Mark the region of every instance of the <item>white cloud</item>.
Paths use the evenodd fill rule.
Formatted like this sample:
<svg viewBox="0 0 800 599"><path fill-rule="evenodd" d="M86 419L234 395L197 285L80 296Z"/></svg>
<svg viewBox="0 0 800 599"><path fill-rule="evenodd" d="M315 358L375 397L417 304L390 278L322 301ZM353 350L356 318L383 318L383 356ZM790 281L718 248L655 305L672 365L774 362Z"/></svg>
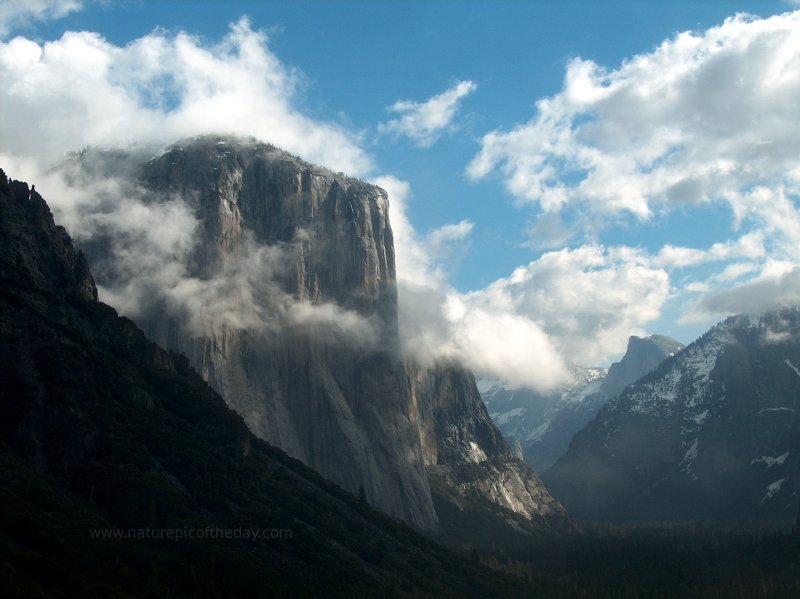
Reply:
<svg viewBox="0 0 800 599"><path fill-rule="evenodd" d="M562 92L538 102L536 115L527 123L508 131L495 131L483 136L480 152L468 166L468 176L478 180L499 169L510 192L522 202L538 202L545 211L556 211L566 204L579 203L598 213L628 212L640 218L649 217L656 205L689 205L711 199L730 199L737 193L759 184L779 186L787 182L787 174L800 168L800 122L796 117L800 104L800 12L761 19L739 16L725 20L724 24L699 33L686 32L662 43L655 51L628 59L618 69L609 71L590 61L575 59L569 63Z"/></svg>
<svg viewBox="0 0 800 599"><path fill-rule="evenodd" d="M546 226L553 221L553 241L565 243L573 233L559 226L558 217L567 206L573 218L619 224L620 217L633 216L633 222L658 218L675 209L689 216L698 205L715 201L731 211L732 237L702 249L668 244L646 257L640 250L624 249L628 254L637 253L647 268L683 273L671 298L686 301L683 291L702 294L685 307L682 322L706 321L711 317L798 301L794 270L775 275L775 263L800 268L800 209L800 122L796 117L800 103L800 11L762 19L739 15L705 31L680 33L648 53L634 56L612 71L588 60L574 59L567 66L563 87L558 94L538 101L533 119L510 130L496 130L483 136L480 150L467 167L467 175L475 181L497 173L520 204L535 203L541 211L531 242L542 248L549 243ZM719 231L718 221L708 225Z"/></svg>
<svg viewBox="0 0 800 599"><path fill-rule="evenodd" d="M758 269L757 265L751 262L735 262L727 266L719 273L713 276L712 280L720 282L725 282L734 281L740 278L744 275L748 274Z"/></svg>
<svg viewBox="0 0 800 599"><path fill-rule="evenodd" d="M718 242L706 249L691 248L667 244L660 249L658 253L653 259L653 264L669 268L686 268L710 262L725 261L738 258L757 259L765 257L767 253L764 245L763 234L759 232L753 232L745 235L735 241Z"/></svg>
<svg viewBox="0 0 800 599"><path fill-rule="evenodd" d="M797 198L800 197L799 189L779 185L773 188L758 186L744 192L738 192L731 195L731 203L737 223L748 220L755 224L763 237L769 241L774 253L784 258L800 262L800 247L797 242L800 237L800 211L797 206Z"/></svg>
<svg viewBox="0 0 800 599"><path fill-rule="evenodd" d="M414 230L405 210L412 191L406 182L387 176L374 181L388 190L395 242L401 327L406 349L422 360L455 359L483 374L540 389L550 388L566 376L566 362L597 365L624 350L625 341L658 318L666 301L690 290L696 318L753 305L762 297L778 297L783 303L796 297L800 228L796 199L800 183L796 72L798 16L788 15L761 22L740 17L701 34L684 34L608 73L589 61L572 61L561 94L539 101L537 117L512 131L488 133L468 172L478 179L497 169L505 174L507 187L522 201L538 201L545 213L532 228L532 245L555 248L574 234L558 211L565 205L576 208L577 218L626 211L644 219L678 204L685 209L707 198L723 198L732 210L737 237L705 248L668 245L650 254L639 248L584 243L580 247L547 253L482 290L461 294L448 283L448 267L463 255L475 225L465 220L422 234ZM170 290L166 300L189 311L194 329L210 326L208 319L235 318L235 326L267 326L271 316L252 302L282 260L254 248L222 278L202 282L187 275L182 265L192 243L193 218L178 201L149 209L133 201L94 210L119 193L113 180L90 194L56 188L60 183L42 172L70 151L87 145L114 146L162 144L210 130L258 136L312 161L358 176L368 176L375 168L357 136L333 123L312 119L297 109L298 77L269 50L266 36L241 19L219 44L209 45L189 35L155 32L120 48L92 32L70 33L43 45L20 37L0 44L0 103L15 119L0 119L0 162L12 176L33 180L49 199L58 197L62 217L70 231L106 226L149 249L142 261L120 246L120 263L131 269L127 285L102 291L125 311L133 311L153 296L151 285ZM467 80L425 102L398 102L398 117L380 128L429 146L451 125L461 99L477 87ZM273 309L294 324L344 325L369 341L373 324L332 305L294 304L270 287L277 302ZM699 279L691 269L713 264L720 272ZM678 290L670 275L679 269L684 277Z"/></svg>
<svg viewBox="0 0 800 599"><path fill-rule="evenodd" d="M252 30L245 17L231 25L230 33L218 44L210 46L183 32L173 36L157 31L119 48L92 32L66 32L61 39L42 44L20 37L0 44L0 102L5 112L15 117L0 120L0 153L19 159L32 156L45 163L62 159L65 153L89 145L108 147L132 144L166 144L181 138L208 132L229 133L259 137L311 161L354 175L365 175L373 166L354 135L335 124L313 120L296 109L297 77L269 50L265 33Z"/></svg>
<svg viewBox="0 0 800 599"><path fill-rule="evenodd" d="M497 281L484 290L467 295L466 299L474 304L508 311L533 320L546 332L561 355L578 364L591 365L604 362L610 356L623 350L628 335L643 332L642 326L659 317L661 308L669 296L669 276L665 270L652 266L647 258L626 248L606 248L596 245L587 245L574 249L549 252L524 267L519 267L508 277Z"/></svg>
<svg viewBox="0 0 800 599"><path fill-rule="evenodd" d="M451 123L462 99L477 89L477 84L471 81L460 81L444 92L433 97L424 102L398 101L389 109L401 116L379 125L379 132L408 137L421 147L429 147L439 138L441 134Z"/></svg>
<svg viewBox="0 0 800 599"><path fill-rule="evenodd" d="M564 378L566 370L562 359L543 330L534 321L491 306L474 306L450 285L440 261L444 245L464 242L474 226L466 221L441 227L421 237L410 224L406 212L411 193L409 183L385 175L373 181L388 191L390 204L390 221L393 229L396 252L400 331L404 352L424 364L433 364L440 360L456 361L483 374L490 374L518 384L544 389L555 385ZM538 364L539 368L531 368L532 363Z"/></svg>
<svg viewBox="0 0 800 599"><path fill-rule="evenodd" d="M484 289L470 293L460 293L450 285L437 257L442 239L460 242L473 230L470 222L444 226L425 236L419 236L410 225L405 211L411 190L408 183L384 176L375 182L389 191L390 218L394 232L397 262L400 329L405 352L424 363L433 363L439 360L455 360L474 370L477 374L501 379L515 386L526 386L545 391L561 383L568 378L567 362L594 365L624 351L628 335L644 332L642 327L658 317L662 306L669 296L669 277L666 271L651 264L653 259L634 249L589 245L573 250L551 252Z"/></svg>
<svg viewBox="0 0 800 599"><path fill-rule="evenodd" d="M0 4L0 38L5 37L16 27L23 26L34 20L47 20L61 18L72 12L80 10L83 3L79 0L3 0Z"/></svg>
<svg viewBox="0 0 800 599"><path fill-rule="evenodd" d="M132 318L146 314L154 304L165 303L196 334L222 324L249 329L290 325L311 327L317 333L369 344L375 342L377 324L332 304L312 305L292 300L276 283L274 274L297 248L290 247L260 247L248 242L226 262L222 271L209 278L198 278L187 268L197 240L194 212L183 198L175 197L163 203L144 202L142 192L125 179L124 175L83 178L74 172L69 184L50 168L63 161L67 153L86 147L155 149L179 139L211 131L259 137L307 159L360 176L372 170L371 158L360 148L360 139L339 126L310 118L297 109L298 77L269 50L266 36L241 18L219 43L211 45L184 33L171 35L158 31L120 47L92 32L66 32L60 39L40 44L20 36L0 44L0 105L12 118L0 118L0 162L10 175L36 183L70 233L80 240L111 238L107 262L92 264L96 271L108 270L101 298Z"/></svg>
<svg viewBox="0 0 800 599"><path fill-rule="evenodd" d="M699 300L694 311L686 315L689 321L694 317L701 318L705 314L724 315L744 312L757 314L766 310L800 305L800 267L784 262L769 262L759 275L745 282L728 289L708 293Z"/></svg>
<svg viewBox="0 0 800 599"><path fill-rule="evenodd" d="M197 336L212 336L222 326L264 333L287 327L305 327L316 336L372 349L379 340L379 324L375 318L368 318L332 303L311 304L286 292L279 282L301 252L299 240L309 238L307 232L297 231L295 241L270 245L259 244L245 231L242 243L232 244L223 261L203 265L201 277L196 270L198 244L203 237L193 201L176 194L154 200L153 191L144 189L126 176L119 161L108 164L103 154L90 152L81 156L82 167L70 162L62 169L48 173L41 180L44 186L60 191L46 197L58 219L77 241L105 248L93 256L92 270L97 282L100 299L132 319L150 318L155 311L167 310L186 330Z"/></svg>

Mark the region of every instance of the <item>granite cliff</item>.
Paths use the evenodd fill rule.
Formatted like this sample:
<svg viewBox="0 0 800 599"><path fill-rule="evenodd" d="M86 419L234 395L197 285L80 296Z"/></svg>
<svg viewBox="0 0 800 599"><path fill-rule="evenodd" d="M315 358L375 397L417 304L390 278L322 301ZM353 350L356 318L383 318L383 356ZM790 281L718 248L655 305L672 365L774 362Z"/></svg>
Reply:
<svg viewBox="0 0 800 599"><path fill-rule="evenodd" d="M562 526L568 522L561 504L554 500L532 469L514 454L500 431L491 419L479 393L473 374L456 363L440 363L430 367L423 366L411 359L406 359L406 368L409 378L413 402L420 416L419 420L421 441L434 501L445 535L468 544L479 544L497 540L498 536Z"/></svg>
<svg viewBox="0 0 800 599"><path fill-rule="evenodd" d="M305 162L271 146L252 140L208 135L177 143L150 157L123 152L88 151L76 156L71 166L75 183L83 186L117 177L123 190L149 209L173 216L188 232L178 255L164 253L158 275L137 276L147 252L126 236L99 226L81 238L102 292L121 300L137 296L131 315L156 342L186 354L201 374L245 420L254 434L276 445L353 493L363 487L368 502L421 529L434 530L439 526L428 480L431 475L457 495L478 493L490 511L500 506L525 519L563 518L563 511L528 468L512 459L505 441L486 413L470 373L450 365L425 370L403 361L398 336L394 249L386 192L379 188ZM481 464L479 476L459 470L465 464ZM87 218L97 218L97 205Z"/></svg>
<svg viewBox="0 0 800 599"><path fill-rule="evenodd" d="M363 486L367 499L375 506L422 529L434 529L437 524L419 445L419 435L403 366L398 352L394 255L385 191L306 163L271 146L251 140L206 136L178 143L146 161L135 155L85 152L77 158L81 176L90 180L116 175L124 164L126 180L146 205L164 204L177 198L195 220L191 243L178 264L183 271L178 284L190 288L189 297L177 301L169 289L154 287L151 296L131 315L149 336L164 347L184 352L200 373L245 420L252 431L353 493ZM120 254L139 251L100 231L84 243L100 286L121 296L132 283L129 271L120 267Z"/></svg>
<svg viewBox="0 0 800 599"><path fill-rule="evenodd" d="M0 586L7 597L132 596L211 597L229 596L444 596L521 595L520 585L450 553L338 487L278 449L253 436L244 423L202 379L183 356L156 346L129 320L97 300L93 278L82 253L74 249L64 228L55 225L45 200L24 183L8 181L0 169L0 499Z"/></svg>

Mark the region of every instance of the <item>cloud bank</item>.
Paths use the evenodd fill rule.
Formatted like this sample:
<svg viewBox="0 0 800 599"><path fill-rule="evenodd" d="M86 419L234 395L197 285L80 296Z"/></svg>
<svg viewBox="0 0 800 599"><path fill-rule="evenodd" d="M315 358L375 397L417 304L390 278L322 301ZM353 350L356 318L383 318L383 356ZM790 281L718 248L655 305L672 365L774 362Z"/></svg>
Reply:
<svg viewBox="0 0 800 599"><path fill-rule="evenodd" d="M380 322L329 302L313 304L296 298L282 286L303 251L302 244L312 241L308 232L299 229L293 241L267 245L258 243L246 230L240 243L230 244L222 260L209 261L200 257L207 253L203 224L195 215L196 200L175 193L165 194L144 187L123 168L141 163L141 153L125 156L115 153L88 151L51 173L44 183L63 188L58 198L50 201L58 210L69 231L88 251L101 300L110 304L123 314L138 321L166 312L195 337L213 337L225 328L248 330L260 334L273 334L288 327L304 328L318 338L374 349L379 341Z"/></svg>
<svg viewBox="0 0 800 599"><path fill-rule="evenodd" d="M699 295L689 304L684 319L703 319L756 308L754 289L770 290L770 297L788 305L800 303L800 295L791 277L775 278L768 274L769 265L778 261L800 266L800 211L800 122L796 117L800 104L800 11L762 19L740 14L706 31L681 33L663 42L650 53L633 56L611 71L590 60L575 58L568 63L561 92L536 102L536 112L528 122L508 130L497 129L483 136L479 151L465 170L472 181L498 175L520 205L533 205L541 214L533 232L542 237L538 247L548 247L547 233L540 230L567 209L587 221L636 224L657 220L675 210L691 215L697 207L712 203L725 207L730 215L732 238L705 248L663 246L651 259L672 275L683 269L684 292ZM563 244L576 232L556 227L550 236ZM715 261L720 272L684 270ZM761 307L772 306L775 301L763 296Z"/></svg>
<svg viewBox="0 0 800 599"><path fill-rule="evenodd" d="M186 258L192 251L196 221L180 197L158 206L143 206L139 190L121 189L125 182L113 179L68 187L45 170L82 146L133 147L160 145L210 130L254 135L324 165L362 176L376 170L372 159L361 147L359 137L336 125L309 118L299 107L297 76L269 50L266 36L241 19L220 43L209 45L185 33L171 35L158 31L119 47L90 32L68 32L60 39L42 44L18 37L0 45L0 75L6 83L0 94L16 118L0 122L0 159L9 173L36 182L68 229L87 240L103 231L115 239L116 283L103 289L104 297L130 316L145 309L154 297L185 313L192 330L200 331L218 321L240 327L269 326L269 316L253 299L268 294L278 300L270 309L290 321L344 323L368 340L371 323L357 321L334 305L318 309L285 301L269 284L286 248L269 250L251 247L223 276L202 281L185 270ZM450 268L466 253L475 223L463 220L420 235L406 216L410 185L390 176L376 181L390 191L391 218L396 244L401 327L406 350L423 360L454 359L482 373L544 389L566 377L566 359L589 362L622 349L632 327L637 332L653 314L664 295L664 279L658 266L645 266L639 256L629 266L600 246L546 255L485 290L461 294L448 281ZM422 145L434 142L452 123L460 101L477 87L465 80L426 102L397 104L399 117L385 131L407 135ZM627 286L646 297L645 305L633 310L640 299L612 287ZM548 286L553 286L553 301L547 300Z"/></svg>
<svg viewBox="0 0 800 599"><path fill-rule="evenodd" d="M509 131L495 131L483 136L480 152L468 166L468 176L478 180L499 169L510 192L523 202L537 202L547 211L554 211L569 203L585 203L598 212L628 212L643 219L661 204L690 204L716 199L729 199L737 192L761 183L797 185L800 169L800 124L795 117L800 104L800 12L760 20L742 15L725 20L724 24L700 33L684 32L662 43L655 51L626 60L619 69L608 71L590 60L574 59L568 65L563 88L559 94L537 101L534 119Z"/></svg>
<svg viewBox="0 0 800 599"><path fill-rule="evenodd" d="M588 364L602 363L611 355L623 351L629 334L644 334L644 325L658 317L670 294L669 275L656 258L633 248L607 248L590 244L576 249L549 252L482 290L466 293L459 292L449 284L447 273L436 258L443 242L464 243L472 224L445 225L424 236L419 235L409 224L405 209L410 198L410 185L391 177L383 177L374 181L389 192L391 221L396 242L400 328L406 352L429 364L441 360L457 361L474 370L479 375L499 378L514 386L526 386L542 391L549 390L569 379L569 363Z"/></svg>
<svg viewBox="0 0 800 599"><path fill-rule="evenodd" d="M1 153L53 163L83 146L118 147L133 144L166 144L182 138L209 131L258 137L306 159L358 176L373 169L372 159L361 149L358 138L338 125L309 118L298 109L298 77L268 49L266 34L253 30L245 17L231 25L230 33L212 47L185 33L171 35L157 31L119 48L92 32L66 32L61 39L40 44L20 36L0 44L0 79L5 83L0 93L4 112L15 117L0 120L0 137L14 141L13 154L5 143Z"/></svg>
<svg viewBox="0 0 800 599"><path fill-rule="evenodd" d="M404 136L409 138L419 147L427 148L434 144L445 130L451 125L462 99L477 89L477 84L471 81L460 81L445 91L423 102L417 102L404 100L398 101L390 107L391 112L397 113L399 117L380 124L378 128L379 132L390 134L394 136Z"/></svg>
<svg viewBox="0 0 800 599"><path fill-rule="evenodd" d="M242 17L219 43L208 45L183 32L172 35L158 31L118 47L92 32L66 32L60 39L40 44L20 36L0 44L0 103L12 118L0 118L0 162L11 176L34 182L70 233L84 243L106 243L109 259L93 265L101 285L101 298L132 318L143 317L160 302L179 315L194 334L201 335L220 325L259 330L281 326L308 326L322 334L370 345L377 341L377 324L333 304L313 305L295 300L274 282L285 264L293 263L294 247L263 247L249 241L213 276L198 277L187 268L198 240L196 218L188 200L177 196L154 202L117 168L90 176L93 166L79 174L62 165L68 153L87 147L123 149L142 161L175 140L210 131L259 137L326 166L362 175L373 168L372 160L360 147L358 137L336 125L307 117L299 108L298 76L269 51L266 36ZM94 151L89 151L82 159L86 163Z"/></svg>

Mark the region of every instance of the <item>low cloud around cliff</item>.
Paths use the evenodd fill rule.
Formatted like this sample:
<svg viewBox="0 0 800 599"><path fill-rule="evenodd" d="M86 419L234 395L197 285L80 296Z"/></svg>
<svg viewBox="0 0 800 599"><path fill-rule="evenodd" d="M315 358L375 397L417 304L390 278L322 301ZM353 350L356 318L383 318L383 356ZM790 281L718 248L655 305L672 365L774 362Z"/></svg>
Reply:
<svg viewBox="0 0 800 599"><path fill-rule="evenodd" d="M226 255L216 271L191 266L197 261L202 226L191 201L178 194L157 194L139 184L134 173L141 164L142 152L129 154L88 151L35 179L38 190L49 189L45 196L58 222L64 225L78 244L89 252L100 299L134 320L148 319L165 310L195 337L211 337L222 327L249 331L259 334L273 334L288 327L305 329L316 337L350 344L367 349L378 347L380 323L331 302L316 304L295 297L283 289L281 282L297 259L300 242L314 242L299 234L298 241L269 245L259 244L249 235Z"/></svg>
<svg viewBox="0 0 800 599"><path fill-rule="evenodd" d="M206 332L215 322L248 329L288 325L313 327L320 335L346 336L352 342L371 345L377 339L376 324L333 304L317 306L295 301L280 290L271 276L284 265L292 248L245 246L217 278L199 279L187 271L187 260L196 242L197 219L182 197L172 197L161 203L145 201L144 193L125 176L125 161L117 162L114 172L90 177L91 168L80 175L62 167L69 153L88 147L117 148L130 153L132 165L178 139L212 131L258 137L314 162L358 176L372 169L372 158L360 147L359 137L334 123L312 119L297 108L303 80L271 52L265 32L252 29L247 18L240 18L221 41L212 45L188 34L157 30L120 48L93 32L67 32L59 39L41 43L20 36L0 44L0 98L4 113L15 117L0 119L0 162L11 176L34 183L50 204L58 220L80 243L94 243L103 238L110 258L93 266L101 283L101 298L132 319L143 315L157 302L168 302L195 333ZM2 21L10 26L28 19L55 17L78 8L69 2L38 7L32 5Z"/></svg>
<svg viewBox="0 0 800 599"><path fill-rule="evenodd" d="M126 147L132 144L166 144L185 137L210 132L229 133L259 137L308 160L354 175L365 175L372 167L372 160L361 147L358 136L334 123L311 119L296 108L301 92L301 78L271 52L265 32L253 30L245 17L231 24L229 33L214 45L186 33L171 34L159 30L118 47L96 33L67 31L60 39L41 43L20 36L0 44L0 97L4 113L15 117L0 119L0 138L14 142L0 144L0 157L28 158L51 164L84 146Z"/></svg>

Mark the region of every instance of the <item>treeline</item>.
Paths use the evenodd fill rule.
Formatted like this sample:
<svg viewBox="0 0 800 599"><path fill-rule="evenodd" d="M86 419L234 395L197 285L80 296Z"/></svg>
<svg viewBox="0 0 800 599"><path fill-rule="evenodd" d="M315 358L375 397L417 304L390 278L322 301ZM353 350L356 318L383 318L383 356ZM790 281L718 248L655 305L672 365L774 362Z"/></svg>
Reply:
<svg viewBox="0 0 800 599"><path fill-rule="evenodd" d="M606 526L584 526L567 534L542 536L531 540L524 549L483 553L479 560L495 569L524 580L529 584L532 597L658 599L679 598L727 599L763 597L800 597L800 535L785 531L737 531L685 526L616 527Z"/></svg>

